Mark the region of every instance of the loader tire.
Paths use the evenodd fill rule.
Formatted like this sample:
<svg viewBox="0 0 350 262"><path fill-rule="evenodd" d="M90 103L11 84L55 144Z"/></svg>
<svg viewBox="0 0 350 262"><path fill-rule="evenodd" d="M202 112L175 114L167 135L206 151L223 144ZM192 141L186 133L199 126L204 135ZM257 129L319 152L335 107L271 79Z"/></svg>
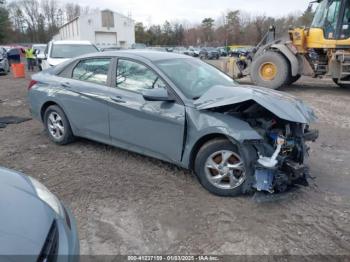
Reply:
<svg viewBox="0 0 350 262"><path fill-rule="evenodd" d="M287 83L289 79L289 65L287 59L281 54L277 52L272 51L268 51L263 54L257 57L252 63L250 75L252 80L256 85L273 89L277 89Z"/></svg>
<svg viewBox="0 0 350 262"><path fill-rule="evenodd" d="M344 88L350 89L350 84L346 84L338 83L338 79L334 78L333 79L334 83L338 85L339 87Z"/></svg>
<svg viewBox="0 0 350 262"><path fill-rule="evenodd" d="M291 85L296 82L301 78L301 75L297 74L299 75L293 76L290 75L286 83L284 84L288 85Z"/></svg>

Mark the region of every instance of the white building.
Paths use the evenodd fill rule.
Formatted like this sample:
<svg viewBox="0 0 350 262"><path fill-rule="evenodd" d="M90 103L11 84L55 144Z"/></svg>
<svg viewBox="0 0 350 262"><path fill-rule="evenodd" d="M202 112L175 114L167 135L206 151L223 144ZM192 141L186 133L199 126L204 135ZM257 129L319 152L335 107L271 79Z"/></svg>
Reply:
<svg viewBox="0 0 350 262"><path fill-rule="evenodd" d="M59 33L52 38L55 40L87 40L93 43L97 46L101 48L113 47L130 48L135 42L135 36L134 21L130 18L118 13L107 10L97 10L89 14L80 16L65 24L59 29Z"/></svg>

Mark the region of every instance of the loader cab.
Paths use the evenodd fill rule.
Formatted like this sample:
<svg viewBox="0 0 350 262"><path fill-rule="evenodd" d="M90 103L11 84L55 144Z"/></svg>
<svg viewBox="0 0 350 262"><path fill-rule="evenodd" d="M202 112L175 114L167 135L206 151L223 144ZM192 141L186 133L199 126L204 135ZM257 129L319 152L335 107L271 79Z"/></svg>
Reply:
<svg viewBox="0 0 350 262"><path fill-rule="evenodd" d="M324 38L331 40L341 40L350 38L350 0L320 0L317 8L315 14L311 27L312 29L317 28L323 30Z"/></svg>

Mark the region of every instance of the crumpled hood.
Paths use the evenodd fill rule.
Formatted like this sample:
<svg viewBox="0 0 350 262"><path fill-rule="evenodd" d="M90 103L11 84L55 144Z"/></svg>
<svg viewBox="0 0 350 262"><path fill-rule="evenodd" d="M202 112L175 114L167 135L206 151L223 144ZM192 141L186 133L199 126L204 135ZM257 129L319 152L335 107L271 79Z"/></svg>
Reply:
<svg viewBox="0 0 350 262"><path fill-rule="evenodd" d="M252 100L282 119L293 122L306 124L314 122L317 118L312 109L294 96L288 94L265 88L252 86L215 86L210 89L194 102L195 107L200 110L210 109L239 103Z"/></svg>
<svg viewBox="0 0 350 262"><path fill-rule="evenodd" d="M35 260L35 255L39 254L42 248L52 223L55 217L52 210L44 203L39 199L30 181L25 175L0 167L0 208L1 212L0 219L0 255L34 255L31 259Z"/></svg>

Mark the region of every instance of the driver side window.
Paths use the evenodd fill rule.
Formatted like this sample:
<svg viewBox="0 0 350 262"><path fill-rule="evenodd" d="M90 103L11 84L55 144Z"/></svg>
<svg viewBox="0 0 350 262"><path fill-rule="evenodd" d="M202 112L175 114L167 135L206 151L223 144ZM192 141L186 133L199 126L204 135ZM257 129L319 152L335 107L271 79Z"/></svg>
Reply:
<svg viewBox="0 0 350 262"><path fill-rule="evenodd" d="M118 61L116 77L116 87L119 88L139 92L147 89L162 88L166 88L165 83L161 80L157 74L147 67L139 63L128 60L120 59Z"/></svg>

